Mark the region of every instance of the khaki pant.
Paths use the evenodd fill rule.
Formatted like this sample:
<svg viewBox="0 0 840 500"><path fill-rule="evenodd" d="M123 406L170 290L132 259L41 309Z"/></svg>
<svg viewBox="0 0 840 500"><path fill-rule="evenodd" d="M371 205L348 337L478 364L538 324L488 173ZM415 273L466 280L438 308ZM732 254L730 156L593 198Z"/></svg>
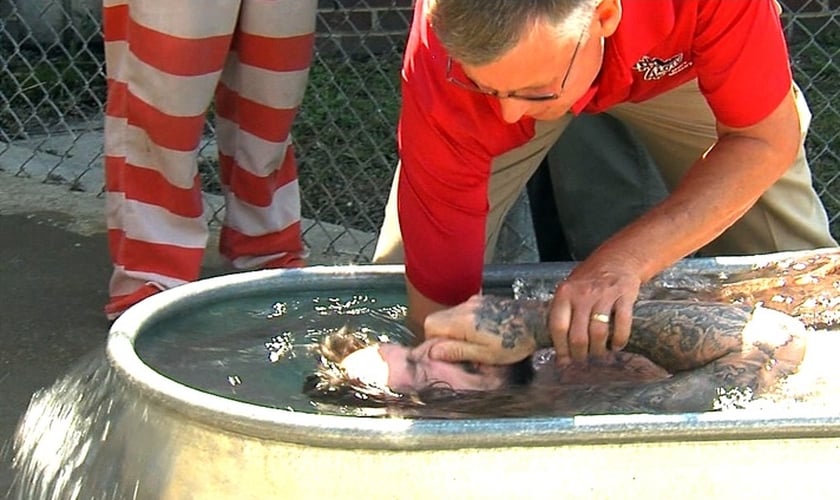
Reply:
<svg viewBox="0 0 840 500"><path fill-rule="evenodd" d="M695 80L644 103L619 105L600 117L582 116L572 120L571 115L552 122L537 122L535 137L530 142L493 160L488 196L490 208L487 220L485 263L491 260L504 217L531 176L544 158L548 158L559 218L572 255L582 259L600 243L666 196L669 188L676 185L688 169L716 140L715 119ZM827 214L811 184L811 175L802 145L797 159L784 176L772 186L746 214L723 234L701 250L702 255L744 255L832 246L838 245L830 235ZM397 170L374 257L375 263L399 263L404 259L396 209ZM812 116L803 96L796 87L803 142Z"/></svg>

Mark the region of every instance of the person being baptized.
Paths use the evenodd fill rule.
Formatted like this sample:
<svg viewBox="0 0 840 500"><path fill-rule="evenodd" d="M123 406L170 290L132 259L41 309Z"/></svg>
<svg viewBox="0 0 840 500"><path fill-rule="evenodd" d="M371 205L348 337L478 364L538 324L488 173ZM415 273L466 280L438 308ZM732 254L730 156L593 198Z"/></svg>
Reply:
<svg viewBox="0 0 840 500"><path fill-rule="evenodd" d="M508 365L493 365L469 362L449 362L435 359L433 352L445 340L434 338L413 346L371 341L367 336L344 330L326 337L315 349L320 367L305 383L305 392L318 401L386 406L403 408L445 404L446 414L510 415L527 413L526 409L559 414L618 412L665 412L706 411L714 408L723 394L738 393L749 398L769 388L787 374L794 372L805 354L804 326L798 320L777 311L729 304L670 301L645 301L636 303L631 336L625 350L611 352L607 356L558 365L554 359L550 336L545 328L549 302L478 295L463 304L431 316L430 321L467 322L475 329L472 339L482 339L483 347L507 350L525 357Z"/></svg>

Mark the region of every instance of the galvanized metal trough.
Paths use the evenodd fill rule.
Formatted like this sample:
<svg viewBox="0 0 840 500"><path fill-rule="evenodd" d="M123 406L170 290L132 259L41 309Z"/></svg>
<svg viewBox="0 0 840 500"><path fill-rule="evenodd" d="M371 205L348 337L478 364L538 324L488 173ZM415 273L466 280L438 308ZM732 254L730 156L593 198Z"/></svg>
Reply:
<svg viewBox="0 0 840 500"><path fill-rule="evenodd" d="M540 494L552 497L620 498L734 498L825 497L835 493L836 471L840 469L840 415L790 410L775 412L743 410L669 415L618 415L542 418L443 420L344 417L293 412L239 402L198 391L166 377L145 364L134 350L135 341L161 320L210 302L259 294L347 289L362 285L367 290L401 290L404 285L402 266L356 266L348 267L317 267L285 271L260 271L208 279L161 293L134 307L112 325L106 355L129 398L144 402L129 408L142 408L142 414L122 414L110 424L138 431L124 433L122 470L131 483L127 488L139 498L515 498ZM515 277L542 279L559 278L570 271L571 263L493 267L486 270L486 287L507 287ZM680 273L747 269L777 256L684 260L672 269Z"/></svg>

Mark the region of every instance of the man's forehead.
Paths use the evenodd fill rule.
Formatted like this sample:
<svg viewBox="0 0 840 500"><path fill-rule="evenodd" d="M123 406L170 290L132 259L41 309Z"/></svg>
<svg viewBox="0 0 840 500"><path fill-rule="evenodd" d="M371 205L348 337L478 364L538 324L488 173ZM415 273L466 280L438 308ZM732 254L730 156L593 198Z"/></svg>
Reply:
<svg viewBox="0 0 840 500"><path fill-rule="evenodd" d="M561 76L560 72L571 59L576 46L578 37L574 35L559 37L556 31L549 29L545 24L538 24L539 28L520 39L519 43L494 62L479 66L463 65L464 72L479 86L505 93L531 89L541 89L556 83Z"/></svg>

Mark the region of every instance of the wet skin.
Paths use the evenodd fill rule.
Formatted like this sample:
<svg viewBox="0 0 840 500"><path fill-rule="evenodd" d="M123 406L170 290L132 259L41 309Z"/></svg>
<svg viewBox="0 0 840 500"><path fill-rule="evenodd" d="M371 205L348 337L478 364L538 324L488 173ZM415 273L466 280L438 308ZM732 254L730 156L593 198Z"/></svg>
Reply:
<svg viewBox="0 0 840 500"><path fill-rule="evenodd" d="M804 354L804 327L801 322L777 311L724 304L668 301L650 301L637 304L634 316L634 332L626 352L618 352L557 365L554 359L537 353L534 363L539 380L549 385L594 384L611 381L659 381L660 385L632 398L635 405L644 398L670 400L679 395L684 401L687 395L695 395L698 401L691 401L695 406L712 399L718 387L746 387L755 392L767 387L783 376L795 371ZM508 368L504 366L456 363L432 359L429 354L446 340L431 339L414 348L393 344L375 345L350 354L341 364L348 375L361 381L398 391L418 390L437 384L445 384L455 390L492 390L504 387ZM458 306L447 312L454 323L464 322L474 326L474 339L481 339L489 348L522 353L521 359L551 345L550 337L546 333L547 302L521 301L490 296L476 296L466 305Z"/></svg>
<svg viewBox="0 0 840 500"><path fill-rule="evenodd" d="M429 353L431 349L440 340L429 340L416 347L409 347L393 343L376 344L351 353L341 363L342 368L352 377L371 385L388 388L395 391L416 391L438 384L444 385L458 391L482 390L487 391L498 389L504 385L509 368L505 366L485 365L474 363L455 363L430 359Z"/></svg>
<svg viewBox="0 0 840 500"><path fill-rule="evenodd" d="M414 348L392 343L377 344L354 352L342 361L341 366L350 376L374 386L385 387L398 392L418 391L440 383L458 391L491 391L505 387L509 368L504 366L469 363L453 363L430 359L428 353L437 340L430 340ZM616 382L648 382L669 377L670 373L643 356L624 352L613 353L603 357L574 362L559 368L554 361L554 349L545 349L535 354L533 364L536 373L535 384L589 385Z"/></svg>
<svg viewBox="0 0 840 500"><path fill-rule="evenodd" d="M460 391L492 391L506 386L510 368L506 366L471 363L454 363L430 359L429 352L439 340L429 340L414 348L392 343L375 344L351 353L341 363L342 368L352 377L373 386L385 387L398 392L419 391L438 384ZM536 373L535 384L589 385L616 382L647 382L667 378L671 374L642 355L621 352L574 362L559 368L554 361L554 349L544 349L535 353L532 364Z"/></svg>

